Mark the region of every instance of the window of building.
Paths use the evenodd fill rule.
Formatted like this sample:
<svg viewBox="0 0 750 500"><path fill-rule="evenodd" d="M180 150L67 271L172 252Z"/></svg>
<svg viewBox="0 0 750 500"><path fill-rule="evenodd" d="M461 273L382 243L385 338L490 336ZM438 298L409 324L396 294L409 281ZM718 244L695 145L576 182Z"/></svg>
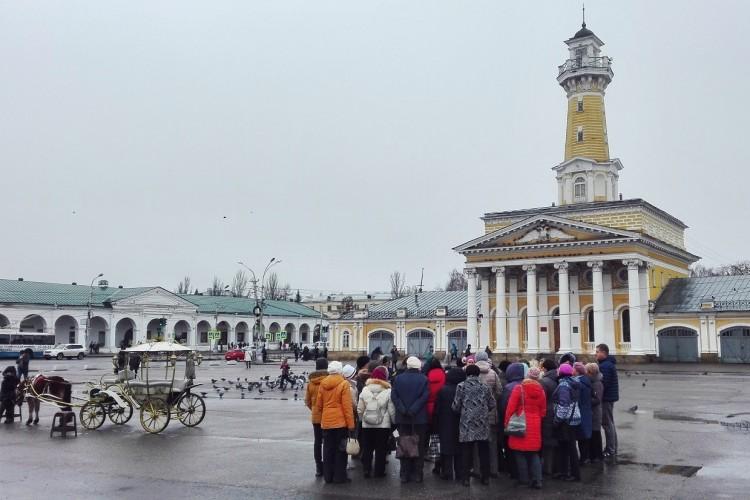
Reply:
<svg viewBox="0 0 750 500"><path fill-rule="evenodd" d="M345 331L342 336L342 348L347 349L351 348L350 347L350 333L347 331Z"/></svg>
<svg viewBox="0 0 750 500"><path fill-rule="evenodd" d="M595 328L594 313L593 308L588 311L587 317L588 335L588 342L595 342Z"/></svg>
<svg viewBox="0 0 750 500"><path fill-rule="evenodd" d="M622 342L631 342L630 324L630 320L629 309L623 310L621 318Z"/></svg>
<svg viewBox="0 0 750 500"><path fill-rule="evenodd" d="M578 177L574 182L574 197L577 199L586 199L586 179L582 177Z"/></svg>
<svg viewBox="0 0 750 500"><path fill-rule="evenodd" d="M577 130L577 142L582 142L584 141L584 137L583 126L579 126Z"/></svg>
<svg viewBox="0 0 750 500"><path fill-rule="evenodd" d="M578 112L582 112L584 111L583 100L583 96L579 96L578 98L577 105L577 110Z"/></svg>
<svg viewBox="0 0 750 500"><path fill-rule="evenodd" d="M577 48L575 52L576 62L578 67L581 67L583 63L583 58L586 52L586 48Z"/></svg>

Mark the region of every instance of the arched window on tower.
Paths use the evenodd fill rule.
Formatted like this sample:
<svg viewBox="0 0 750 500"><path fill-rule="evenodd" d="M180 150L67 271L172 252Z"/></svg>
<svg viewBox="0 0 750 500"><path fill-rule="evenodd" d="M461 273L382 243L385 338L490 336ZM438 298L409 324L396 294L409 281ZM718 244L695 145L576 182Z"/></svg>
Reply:
<svg viewBox="0 0 750 500"><path fill-rule="evenodd" d="M583 126L579 126L577 129L577 142L583 142L584 140L584 135Z"/></svg>
<svg viewBox="0 0 750 500"><path fill-rule="evenodd" d="M574 196L577 201L585 201L586 197L586 179L582 177L577 177L574 182Z"/></svg>

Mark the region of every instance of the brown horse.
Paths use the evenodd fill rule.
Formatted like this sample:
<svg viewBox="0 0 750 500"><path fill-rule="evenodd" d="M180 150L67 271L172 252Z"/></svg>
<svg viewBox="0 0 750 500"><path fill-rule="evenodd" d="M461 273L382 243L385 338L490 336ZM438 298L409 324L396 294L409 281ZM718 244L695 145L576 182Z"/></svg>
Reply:
<svg viewBox="0 0 750 500"><path fill-rule="evenodd" d="M17 390L17 402L20 407L24 398L28 404L29 414L26 425L33 423L38 425L40 404L43 401L57 406L64 411L72 411L71 405L72 385L62 377L56 376L47 376L42 374L38 374L31 379L27 379L19 384Z"/></svg>

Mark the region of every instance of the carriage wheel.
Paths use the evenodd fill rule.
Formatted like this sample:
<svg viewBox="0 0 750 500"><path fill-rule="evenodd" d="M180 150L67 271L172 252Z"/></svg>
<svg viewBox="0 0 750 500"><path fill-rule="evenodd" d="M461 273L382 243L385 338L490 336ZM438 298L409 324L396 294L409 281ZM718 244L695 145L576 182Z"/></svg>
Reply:
<svg viewBox="0 0 750 500"><path fill-rule="evenodd" d="M116 425L123 425L129 421L132 416L133 412L133 407L129 401L125 400L125 406L123 407L114 402L110 407L108 414L109 419Z"/></svg>
<svg viewBox="0 0 750 500"><path fill-rule="evenodd" d="M102 404L88 400L81 408L79 416L82 425L87 429L94 430L100 427L105 422L106 411Z"/></svg>
<svg viewBox="0 0 750 500"><path fill-rule="evenodd" d="M140 408L140 419L142 427L149 433L158 433L164 430L168 425L170 418L170 410L165 401L161 399L147 399Z"/></svg>
<svg viewBox="0 0 750 500"><path fill-rule="evenodd" d="M182 424L188 427L194 427L201 423L205 415L205 404L202 398L196 394L186 393L179 401L177 405L177 416Z"/></svg>

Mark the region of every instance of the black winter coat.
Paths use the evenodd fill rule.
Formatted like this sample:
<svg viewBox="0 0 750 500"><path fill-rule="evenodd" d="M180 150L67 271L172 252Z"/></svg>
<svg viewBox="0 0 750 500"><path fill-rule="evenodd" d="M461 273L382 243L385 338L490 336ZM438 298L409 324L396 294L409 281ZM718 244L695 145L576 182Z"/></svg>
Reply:
<svg viewBox="0 0 750 500"><path fill-rule="evenodd" d="M16 389L19 383L19 380L17 376L10 374L4 375L0 386L0 400L16 400Z"/></svg>
<svg viewBox="0 0 750 500"><path fill-rule="evenodd" d="M396 408L396 424L428 424L427 402L429 397L428 379L416 369L410 369L396 376L392 384L391 398Z"/></svg>
<svg viewBox="0 0 750 500"><path fill-rule="evenodd" d="M557 370L546 371L541 379L541 383L546 395L546 414L542 421L542 439L544 447L553 447L557 445L557 439L553 422L554 412L554 405L552 396L558 384L558 377Z"/></svg>
<svg viewBox="0 0 750 500"><path fill-rule="evenodd" d="M440 438L440 442L441 454L448 455L456 455L462 452L459 442L459 432L460 416L452 411L452 404L455 397L456 389L458 384L466 379L465 372L457 367L449 371L446 377L446 383L439 391L436 399L434 413L434 423Z"/></svg>

